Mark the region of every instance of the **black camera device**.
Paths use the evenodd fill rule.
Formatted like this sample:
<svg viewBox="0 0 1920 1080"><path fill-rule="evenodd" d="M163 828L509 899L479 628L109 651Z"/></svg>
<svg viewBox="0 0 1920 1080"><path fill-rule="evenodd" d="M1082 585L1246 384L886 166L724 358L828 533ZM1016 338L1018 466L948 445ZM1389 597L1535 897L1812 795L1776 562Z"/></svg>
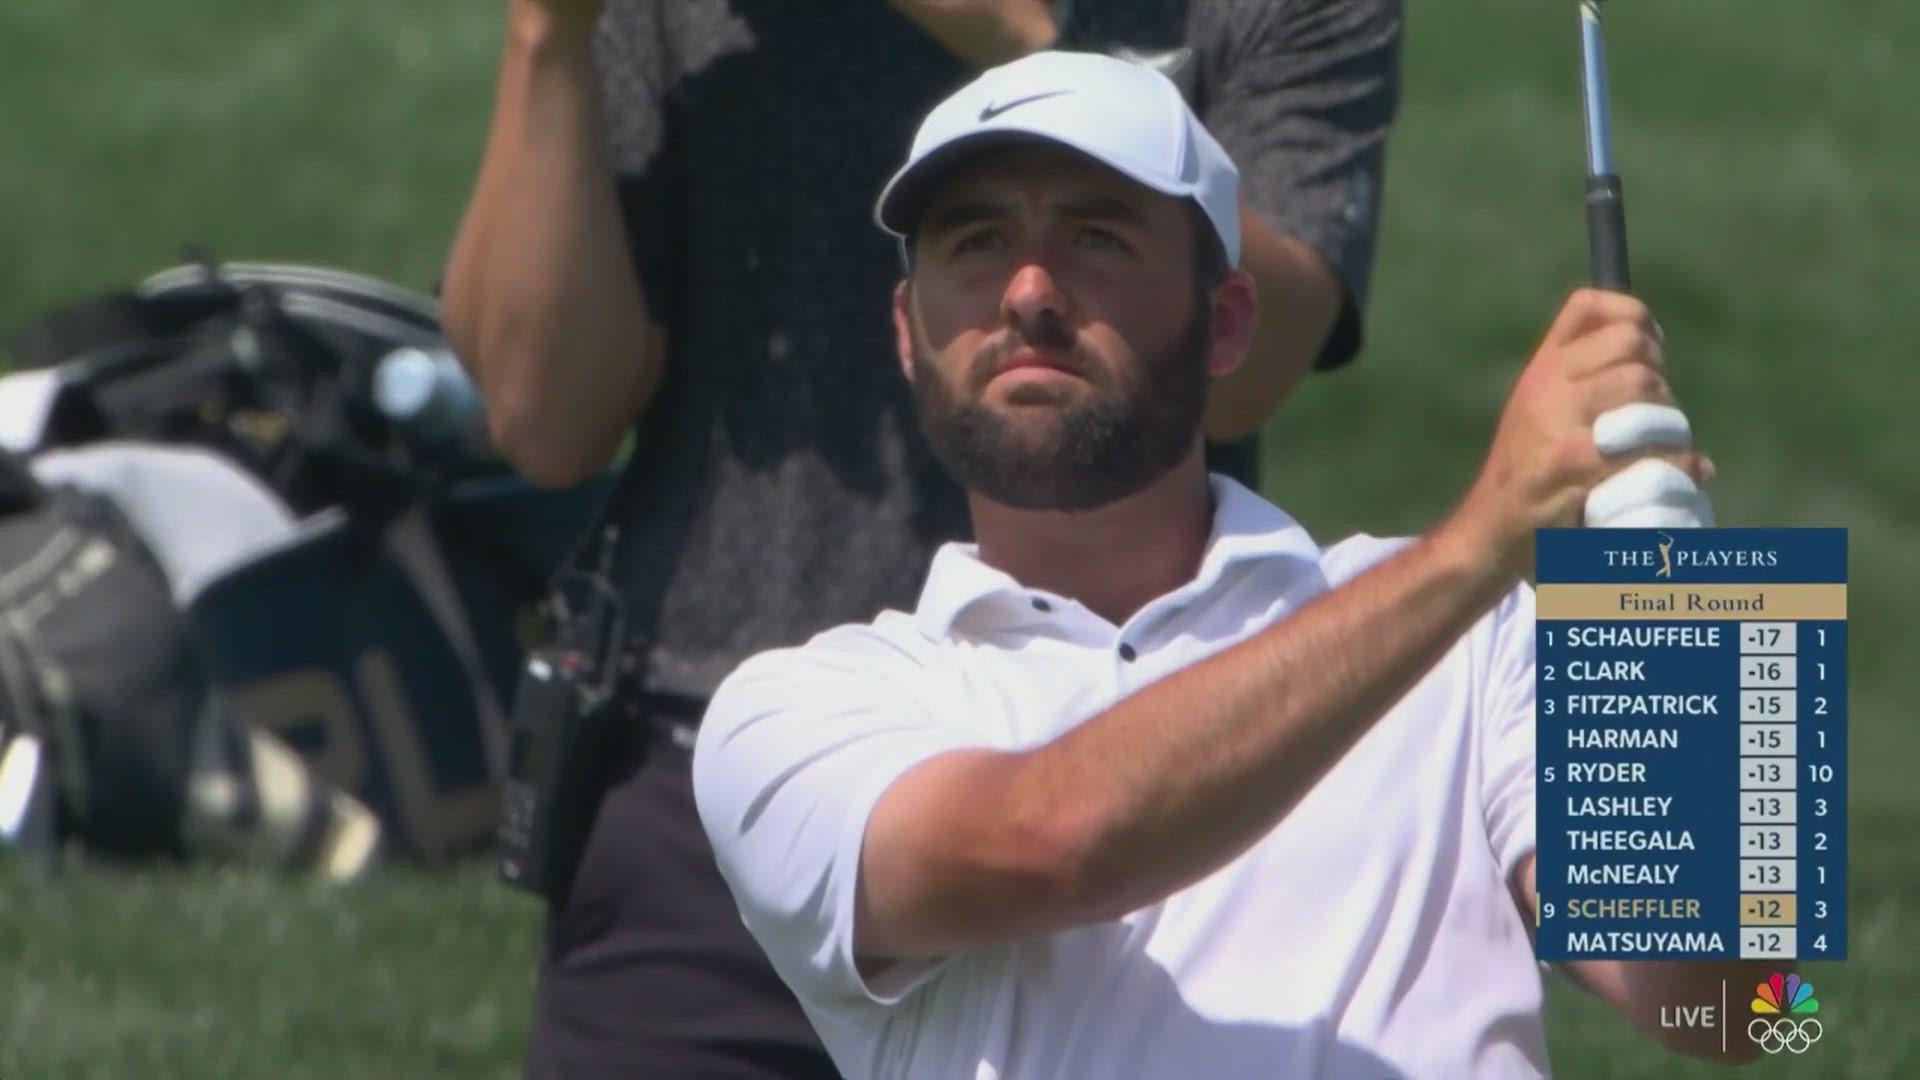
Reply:
<svg viewBox="0 0 1920 1080"><path fill-rule="evenodd" d="M525 662L512 717L507 772L501 794L499 829L499 874L505 883L557 903L566 896L615 764L632 741L631 694L622 693L635 669L621 604L607 576L615 532L609 527L598 536L597 566L565 570L549 595L546 612L551 642L530 652Z"/></svg>

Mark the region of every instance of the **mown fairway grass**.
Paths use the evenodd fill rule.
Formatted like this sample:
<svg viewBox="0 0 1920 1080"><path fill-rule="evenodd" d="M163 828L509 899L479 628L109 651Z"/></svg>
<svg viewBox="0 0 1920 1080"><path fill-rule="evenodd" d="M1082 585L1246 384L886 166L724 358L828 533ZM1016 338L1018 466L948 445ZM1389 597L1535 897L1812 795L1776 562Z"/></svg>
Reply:
<svg viewBox="0 0 1920 1080"><path fill-rule="evenodd" d="M1904 1079L1920 1072L1920 1044L1906 998L1920 973L1920 870L1912 856L1920 744L1910 710L1920 682L1906 651L1920 590L1905 561L1920 523L1920 473L1913 448L1920 220L1911 106L1920 96L1920 9L1894 1L1692 0L1609 8L1617 152L1627 183L1637 284L1664 322L1677 391L1721 469L1716 502L1724 524L1847 526L1851 531L1851 957L1812 968L1828 1036L1812 1054L1741 1070L1741 1075ZM181 240L204 240L229 257L294 259L349 266L419 286L432 279L461 208L489 104L497 21L492 4L350 0L265 6L220 0L172 4L14 0L0 8L0 251L0 324L9 325L62 296L134 278L169 262ZM11 871L0 882L0 1080L203 1080L236 1077L468 1080L517 1076L537 928L534 909L478 871L438 876L396 871L344 894L244 876L81 876L55 887ZM1585 264L1574 5L1452 0L1412 5L1406 110L1395 142L1367 355L1353 370L1313 382L1271 429L1267 490L1325 537L1418 530L1468 481L1511 375ZM1560 1076L1595 1079L1712 1076L1653 1051L1585 999L1555 990L1551 1046Z"/></svg>

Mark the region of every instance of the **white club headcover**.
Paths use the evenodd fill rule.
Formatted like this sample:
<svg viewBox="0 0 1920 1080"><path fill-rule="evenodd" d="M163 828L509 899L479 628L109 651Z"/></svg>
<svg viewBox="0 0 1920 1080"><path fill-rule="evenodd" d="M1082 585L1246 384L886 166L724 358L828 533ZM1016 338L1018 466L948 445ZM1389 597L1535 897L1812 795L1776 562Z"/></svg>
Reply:
<svg viewBox="0 0 1920 1080"><path fill-rule="evenodd" d="M1583 524L1595 528L1680 528L1713 527L1713 515L1709 498L1685 472L1664 460L1648 459L1638 461L1600 484L1587 496ZM1598 416L1592 430L1599 453L1609 457L1652 448L1684 448L1691 445L1691 431L1686 416L1675 407L1636 402Z"/></svg>

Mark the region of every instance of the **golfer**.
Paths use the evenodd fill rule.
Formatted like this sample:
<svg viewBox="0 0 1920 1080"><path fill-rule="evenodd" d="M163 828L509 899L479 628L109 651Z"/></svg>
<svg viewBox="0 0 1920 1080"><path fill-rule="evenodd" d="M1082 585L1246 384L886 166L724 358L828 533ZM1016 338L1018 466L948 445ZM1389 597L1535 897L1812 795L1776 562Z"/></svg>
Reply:
<svg viewBox="0 0 1920 1080"><path fill-rule="evenodd" d="M1285 512L1202 462L1202 422L1209 386L1241 363L1257 311L1250 277L1237 267L1236 169L1165 77L1139 64L1055 51L993 68L934 108L879 202L878 217L911 258L892 302L897 350L932 445L968 490L976 542L938 550L916 606L750 658L722 683L699 730L692 766L698 809L743 919L849 1079L1498 1078L1545 1076L1541 971L1535 960L1533 602L1526 583L1536 527L1577 524L1585 493L1628 461L1599 456L1588 434L1595 415L1634 400L1669 403L1653 321L1636 299L1583 289L1565 303L1514 386L1479 476L1440 525L1414 539L1355 537L1323 547ZM1721 978L1757 979L1736 965L1580 963L1565 971L1672 1048L1718 1057L1719 1035L1662 1030L1661 1004L1719 1000ZM1663 454L1703 485L1710 467L1691 451Z"/></svg>

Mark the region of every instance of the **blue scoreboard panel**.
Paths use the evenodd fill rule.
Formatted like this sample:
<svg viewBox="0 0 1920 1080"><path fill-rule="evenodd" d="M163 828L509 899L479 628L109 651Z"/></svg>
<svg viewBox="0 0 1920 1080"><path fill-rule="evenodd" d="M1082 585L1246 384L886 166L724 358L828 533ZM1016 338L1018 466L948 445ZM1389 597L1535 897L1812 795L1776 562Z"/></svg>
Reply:
<svg viewBox="0 0 1920 1080"><path fill-rule="evenodd" d="M1537 805L1538 951L1541 959L1843 959L1846 955L1846 534L1844 529L1544 529L1537 536Z"/></svg>

